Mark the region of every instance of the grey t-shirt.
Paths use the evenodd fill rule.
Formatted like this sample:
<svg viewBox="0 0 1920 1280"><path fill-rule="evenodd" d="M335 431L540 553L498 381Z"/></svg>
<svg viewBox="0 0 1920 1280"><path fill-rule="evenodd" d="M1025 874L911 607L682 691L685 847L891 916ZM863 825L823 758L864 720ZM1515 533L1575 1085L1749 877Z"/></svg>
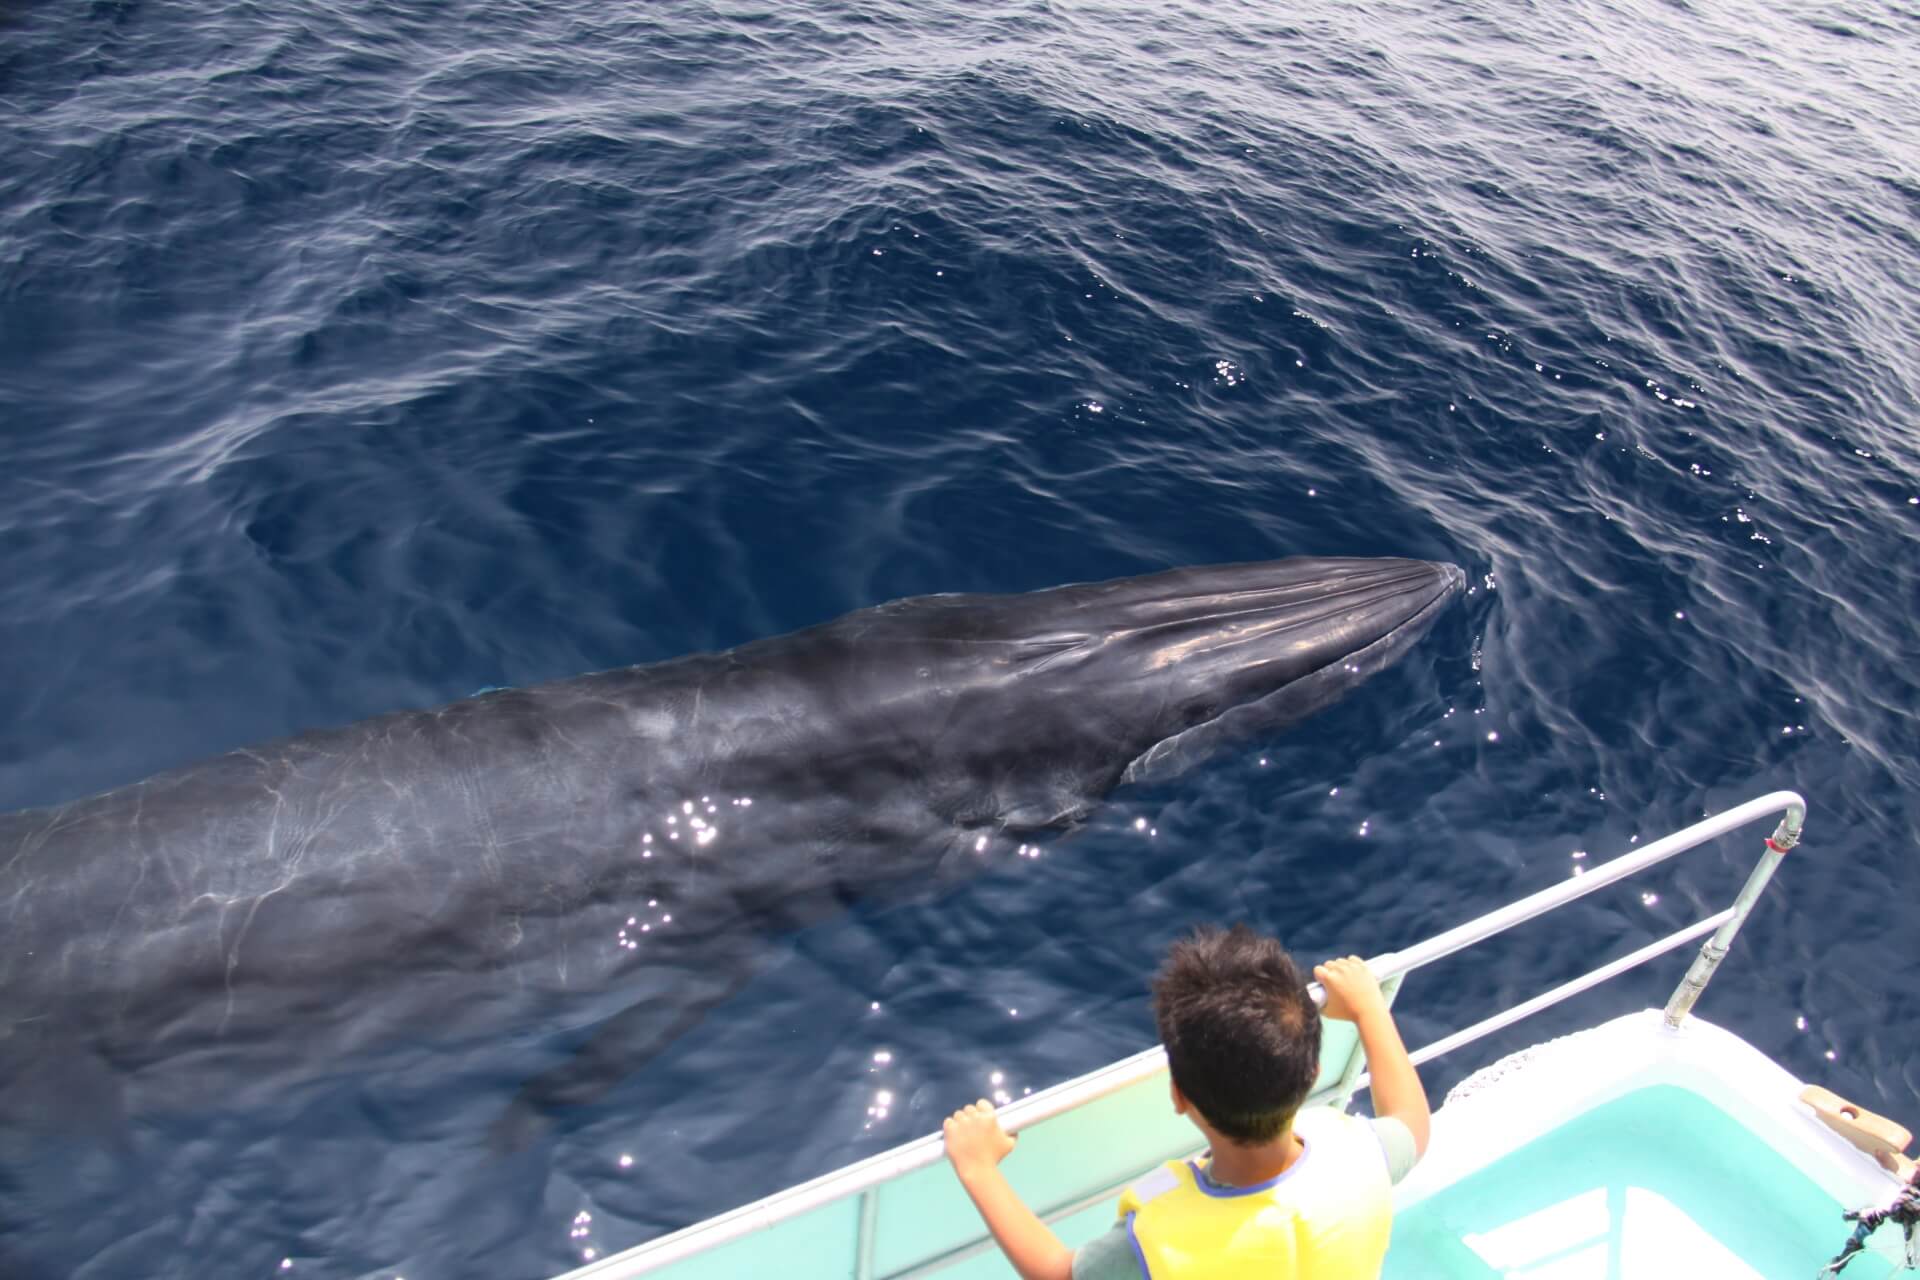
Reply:
<svg viewBox="0 0 1920 1280"><path fill-rule="evenodd" d="M1125 1222L1116 1222L1114 1226L1075 1251L1072 1272L1073 1280L1141 1280L1141 1269ZM1413 1136L1404 1123L1391 1117L1380 1117L1370 1121L1384 1154L1391 1181L1397 1183L1411 1170L1418 1157ZM1199 1176L1208 1178L1203 1168Z"/></svg>

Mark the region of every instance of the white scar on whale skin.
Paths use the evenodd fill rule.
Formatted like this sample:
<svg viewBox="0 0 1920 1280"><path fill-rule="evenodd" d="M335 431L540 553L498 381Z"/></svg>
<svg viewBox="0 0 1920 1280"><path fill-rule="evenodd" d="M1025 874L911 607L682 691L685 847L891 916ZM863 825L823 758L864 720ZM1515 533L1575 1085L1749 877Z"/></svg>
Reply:
<svg viewBox="0 0 1920 1280"><path fill-rule="evenodd" d="M237 894L227 897L211 893L200 894L195 902L211 902L219 908L214 921L215 934L225 953L224 987L227 1000L215 1034L225 1036L235 1009L236 994L233 980L240 963L241 952L257 914L268 899L291 890L302 875L301 866L327 828L347 806L349 799L337 790L328 794L329 807L282 845L282 821L290 807L282 788L268 787L274 801L272 817L264 841L268 861L278 865L283 875L279 883L255 895ZM230 912L248 897L246 912L230 943L225 943L226 923Z"/></svg>
<svg viewBox="0 0 1920 1280"><path fill-rule="evenodd" d="M676 717L666 710L642 707L625 711L625 718L632 733L637 737L658 741L667 741L676 736L679 727Z"/></svg>

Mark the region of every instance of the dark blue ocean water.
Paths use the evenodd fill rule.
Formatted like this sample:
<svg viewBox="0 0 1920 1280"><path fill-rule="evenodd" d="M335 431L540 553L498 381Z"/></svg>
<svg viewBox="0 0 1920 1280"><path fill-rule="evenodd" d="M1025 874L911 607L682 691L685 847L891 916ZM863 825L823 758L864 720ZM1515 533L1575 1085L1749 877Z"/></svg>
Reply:
<svg viewBox="0 0 1920 1280"><path fill-rule="evenodd" d="M902 594L1018 590L1186 564L1307 553L1415 555L1462 563L1477 588L1402 666L1302 728L1110 805L1087 831L937 898L854 914L793 940L787 961L535 1152L476 1172L471 1149L502 1097L417 1079L404 1105L361 1105L353 1084L265 1115L175 1116L145 1132L153 1181L141 1202L51 1205L26 1244L83 1276L540 1276L930 1130L947 1108L989 1091L1020 1096L1151 1042L1141 984L1168 939L1198 920L1252 918L1312 956L1398 947L1754 793L1792 785L1811 799L1810 830L1701 1007L1800 1073L1920 1125L1920 863L1916 859L1920 579L1920 14L1909 3L1568 3L916 3L68 4L12 0L0 22L0 810L67 800L241 745L393 710L771 635ZM1402 1000L1409 1040L1423 1041L1725 902L1755 851L1756 835L1414 982ZM1676 959L1490 1045L1497 1050L1665 997Z"/></svg>

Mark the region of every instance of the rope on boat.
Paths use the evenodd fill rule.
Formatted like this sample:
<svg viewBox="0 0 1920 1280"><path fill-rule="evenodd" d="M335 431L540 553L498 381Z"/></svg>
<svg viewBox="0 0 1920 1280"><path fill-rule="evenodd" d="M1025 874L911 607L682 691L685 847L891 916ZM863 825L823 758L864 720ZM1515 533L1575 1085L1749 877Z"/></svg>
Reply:
<svg viewBox="0 0 1920 1280"><path fill-rule="evenodd" d="M1883 1224L1893 1221L1903 1229L1905 1241L1905 1270L1920 1270L1920 1167L1902 1187L1892 1204L1884 1208L1867 1208L1845 1212L1843 1218L1858 1224L1842 1249L1818 1274L1816 1280L1836 1276L1863 1250L1869 1237Z"/></svg>

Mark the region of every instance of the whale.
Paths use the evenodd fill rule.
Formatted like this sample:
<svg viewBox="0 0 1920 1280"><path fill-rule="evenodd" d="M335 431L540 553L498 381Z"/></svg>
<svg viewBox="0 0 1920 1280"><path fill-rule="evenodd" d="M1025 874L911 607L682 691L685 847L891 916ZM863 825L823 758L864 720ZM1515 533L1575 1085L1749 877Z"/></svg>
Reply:
<svg viewBox="0 0 1920 1280"><path fill-rule="evenodd" d="M500 1140L510 1147L545 1118L594 1101L739 991L765 960L769 943L862 903L937 892L1083 822L1119 787L1178 775L1234 740L1277 732L1324 708L1405 654L1465 583L1457 566L1403 558L1300 558L1195 567L1009 595L931 595L895 601L737 648L476 696L248 747L78 801L0 815L0 1190L29 1186L82 1133L116 1151L111 1135L141 1117L206 1104L242 1107L400 1043L470 1056L541 1038L566 1047L503 1099ZM22 1211L0 1193L0 1233Z"/></svg>

